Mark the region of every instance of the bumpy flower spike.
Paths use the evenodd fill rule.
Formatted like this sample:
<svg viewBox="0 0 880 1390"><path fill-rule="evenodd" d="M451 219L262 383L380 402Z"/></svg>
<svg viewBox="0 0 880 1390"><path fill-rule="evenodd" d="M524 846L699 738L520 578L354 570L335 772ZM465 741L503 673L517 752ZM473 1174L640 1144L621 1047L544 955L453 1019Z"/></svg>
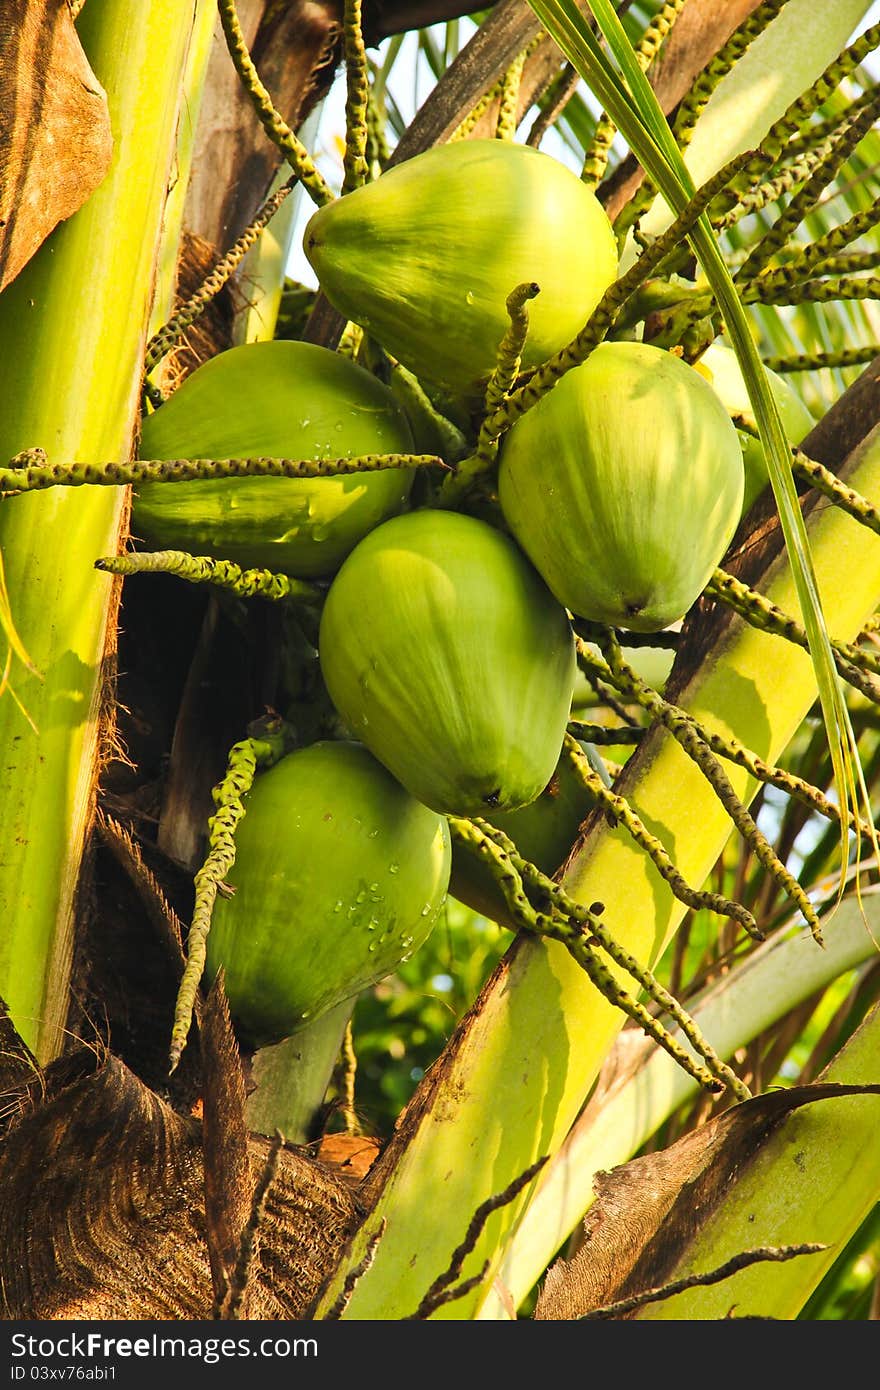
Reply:
<svg viewBox="0 0 880 1390"><path fill-rule="evenodd" d="M821 925L815 909L801 886L782 863L737 794L722 766L702 737L698 727L686 712L665 699L639 678L623 659L619 643L611 630L600 625L579 622L576 640L580 659L593 664L604 679L642 706L653 720L668 730L702 771L739 832L751 847L758 861L777 881L801 912L818 944L822 944ZM604 657L597 658L582 636L600 647Z"/></svg>
<svg viewBox="0 0 880 1390"><path fill-rule="evenodd" d="M258 724L258 735L241 741L230 750L226 775L215 787L212 794L216 810L208 821L208 855L195 876L195 904L187 941L187 957L176 1000L169 1053L170 1071L174 1071L184 1050L192 1021L195 1000L206 962L206 944L216 897L235 860L235 830L246 812L244 799L251 788L258 768L270 766L282 756L289 746L289 731L280 719L269 719Z"/></svg>

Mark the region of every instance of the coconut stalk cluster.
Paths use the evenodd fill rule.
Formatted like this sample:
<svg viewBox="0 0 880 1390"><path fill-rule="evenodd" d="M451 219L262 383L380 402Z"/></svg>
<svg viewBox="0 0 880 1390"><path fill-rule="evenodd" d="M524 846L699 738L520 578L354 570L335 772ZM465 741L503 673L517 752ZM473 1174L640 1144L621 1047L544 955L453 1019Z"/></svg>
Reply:
<svg viewBox="0 0 880 1390"><path fill-rule="evenodd" d="M201 975L220 970L242 1041L253 1048L282 1040L393 970L426 940L448 891L517 929L543 930L507 871L505 842L550 885L586 817L612 794L607 766L589 740L572 749L568 728L577 702L579 622L660 636L678 626L716 571L742 516L746 494L741 386L722 346L698 371L677 354L627 336L593 343L504 427L487 433L486 422L582 332L618 282L618 243L594 192L554 157L515 142L473 138L434 148L318 206L302 243L327 298L371 352L359 357L296 340L247 344L218 353L144 416L131 533L146 549L107 569L165 568L192 580L207 578L247 595L292 598L308 608L332 736L305 743L294 734L249 758L247 773L219 786L209 856L196 880L197 902L172 1044L174 1064L182 1052ZM636 838L683 894L691 892L644 828L625 816ZM413 391L393 390L403 371L426 408L413 410ZM709 906L737 917L737 905L713 900ZM605 973L594 981L623 1001Z"/></svg>
<svg viewBox="0 0 880 1390"><path fill-rule="evenodd" d="M115 574L156 570L291 604L315 651L320 684L304 726L237 744L215 799L171 1040L172 1067L184 1049L201 980L221 970L241 1042L255 1049L293 1035L394 970L428 938L448 892L513 929L561 938L598 988L693 1070L693 1065L578 939L587 925L553 880L596 807L624 827L684 903L722 913L756 936L754 917L734 901L689 887L657 839L612 786L615 769L577 725L584 673L663 721L703 768L731 817L819 934L814 912L738 801L703 734L681 724L657 692L589 639L670 642L701 594L728 596L718 569L741 520L769 479L736 355L719 340L692 354L639 340L622 309L736 170L723 170L629 273L619 276L616 233L590 186L551 156L506 139L461 139L406 160L367 183L362 169L334 200L294 141L287 153L318 191L302 245L327 299L348 325L338 351L296 339L251 343L216 353L165 397L148 385L137 460L107 471L48 468L33 451L7 471L31 489L63 482L132 481L132 553L97 563ZM770 384L792 444L809 430L808 414L781 376ZM617 963L668 1012L657 983L629 956ZM735 1084L702 1044L704 1085ZM159 355L173 342L172 324L155 338ZM616 960L606 932L592 917L589 926Z"/></svg>
<svg viewBox="0 0 880 1390"><path fill-rule="evenodd" d="M609 654L628 633L663 643L704 593L730 600L718 569L742 518L769 481L754 415L735 354L720 341L682 347L633 333L633 296L678 311L674 284L660 297L641 282L669 258L747 157L719 172L629 272L619 276L616 232L590 185L550 155L509 139L457 139L390 167L369 182L354 120L342 196L335 198L292 133L269 108L240 36L227 33L233 59L267 126L318 205L302 239L323 295L347 325L338 350L295 339L252 343L218 352L165 397L147 382L138 460L107 471L48 468L34 450L13 462L10 479L33 489L62 482L133 481L132 554L97 562L115 574L153 570L293 604L315 650L321 682L305 727L235 746L210 825L171 1044L172 1066L180 1059L202 975L221 970L242 1041L256 1048L288 1037L392 971L428 937L448 891L516 929L569 938L573 914L552 880L595 808L623 824L683 902L722 913L757 934L751 914L729 899L693 889L612 784L614 767L576 727L578 672L615 689L669 728L699 763L737 826L819 933L814 913L738 801L702 732L684 726L651 686ZM792 445L807 433L812 417L781 377L770 374L771 387ZM645 1027L643 1012L577 944L574 954L600 989ZM151 364L177 340L174 320L154 338ZM546 919L523 887L523 873L551 914ZM622 967L660 999L630 959ZM685 303L686 329L699 326Z"/></svg>

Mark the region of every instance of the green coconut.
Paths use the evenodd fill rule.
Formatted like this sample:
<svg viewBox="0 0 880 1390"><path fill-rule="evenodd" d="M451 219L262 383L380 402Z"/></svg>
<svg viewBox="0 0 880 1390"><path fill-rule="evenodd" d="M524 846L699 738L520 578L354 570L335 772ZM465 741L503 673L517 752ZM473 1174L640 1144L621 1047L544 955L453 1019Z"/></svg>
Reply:
<svg viewBox="0 0 880 1390"><path fill-rule="evenodd" d="M508 812L488 812L482 817L510 838L522 856L548 876L552 876L563 864L573 847L581 824L594 808L595 800L579 779L568 758L562 756L550 781L538 797L527 806ZM454 841L449 893L470 908L511 929L516 927L503 894L483 857L466 843Z"/></svg>
<svg viewBox="0 0 880 1390"><path fill-rule="evenodd" d="M572 369L508 431L499 454L499 498L508 526L559 601L580 617L637 631L659 631L681 618L693 604L726 551L740 518L744 481L742 455L736 431L717 394L702 376L675 356L650 345L632 342L603 343L584 363Z"/></svg>
<svg viewBox="0 0 880 1390"><path fill-rule="evenodd" d="M749 431L756 429L756 418L738 360L732 348L721 340L716 340L705 351L696 365L696 370L703 374L713 387L734 422L748 427L739 431L745 471L745 482L742 509L743 516L749 510L758 496L770 483L763 446ZM799 445L816 423L807 406L786 378L765 367L769 387L777 406L785 435L791 445Z"/></svg>
<svg viewBox="0 0 880 1390"><path fill-rule="evenodd" d="M366 536L347 559L332 583L322 613L319 637L320 664L329 695L353 736L363 741L413 795L436 811L465 815L522 807L540 794L554 771L569 713L575 673L574 645L568 617L511 539L481 520L454 512L424 509L390 520Z"/></svg>
<svg viewBox="0 0 880 1390"><path fill-rule="evenodd" d="M143 421L139 455L146 459L184 459L264 456L297 459L347 458L371 453L412 452L412 434L401 407L386 386L348 358L312 344L282 340L240 345L216 355L187 377L169 399ZM138 485L133 501L131 532L150 547L179 549L304 578L331 575L362 536L405 505L412 483L412 469L391 469L310 479L259 476Z"/></svg>
<svg viewBox="0 0 880 1390"><path fill-rule="evenodd" d="M572 171L551 156L523 144L490 139L459 141L433 148L389 169L379 179L315 211L305 229L303 249L332 305L370 332L386 349L420 377L455 395L471 395L491 375L499 343L509 326L506 298L520 283L535 282L541 291L529 307L529 330L522 365L535 367L577 335L616 274L618 257L614 234L601 204Z"/></svg>
<svg viewBox="0 0 880 1390"><path fill-rule="evenodd" d="M253 1047L271 1044L298 1031L331 1008L389 974L423 944L433 928L446 895L450 872L450 842L447 821L412 798L362 745L345 741L323 741L293 752L256 778L236 835L236 858L227 878L232 895L217 897L207 945L207 970L211 979L222 965L230 1010L242 1037Z"/></svg>

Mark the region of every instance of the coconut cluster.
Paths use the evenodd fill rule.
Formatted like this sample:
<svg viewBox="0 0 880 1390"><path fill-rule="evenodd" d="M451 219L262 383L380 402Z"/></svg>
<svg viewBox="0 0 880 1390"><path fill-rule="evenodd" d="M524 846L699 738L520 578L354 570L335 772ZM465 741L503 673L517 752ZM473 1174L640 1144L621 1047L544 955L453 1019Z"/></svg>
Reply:
<svg viewBox="0 0 880 1390"><path fill-rule="evenodd" d="M727 550L747 499L741 439L709 367L697 371L670 352L637 341L608 341L566 372L503 435L498 456L497 508L480 516L414 499L412 470L396 467L329 478L229 478L139 489L133 509L133 531L149 541L320 581L326 588L317 640L321 674L345 737L299 749L256 778L239 838L233 895L220 901L208 958L212 972L224 965L232 1012L254 1046L282 1038L390 971L427 937L449 887L480 906L493 898L484 873L451 854L447 817L494 817L548 873L556 869L590 806L559 760L577 683L572 615L637 632L657 632L683 619ZM580 179L549 155L509 141L459 141L415 157L314 213L303 246L329 302L417 378L434 403L476 441L482 404L509 321L508 296L521 284L536 286L520 367L527 373L561 351L585 324L618 273L616 239L602 206ZM405 453L415 448L410 420L385 382L348 358L311 344L278 341L231 349L199 368L143 425L142 456L156 459L266 457L319 459Z"/></svg>

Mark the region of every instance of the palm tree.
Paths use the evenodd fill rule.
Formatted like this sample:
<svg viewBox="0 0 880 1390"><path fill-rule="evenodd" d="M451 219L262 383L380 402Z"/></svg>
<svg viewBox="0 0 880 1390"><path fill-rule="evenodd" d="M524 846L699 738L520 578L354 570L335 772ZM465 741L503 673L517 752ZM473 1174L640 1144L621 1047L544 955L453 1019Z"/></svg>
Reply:
<svg viewBox="0 0 880 1390"><path fill-rule="evenodd" d="M347 6L343 15L265 4L67 3L11 6L0 71L14 114L7 164L0 329L10 345L2 422L0 618L8 650L0 700L3 1061L0 1209L4 1317L354 1318L871 1317L880 1172L870 1138L878 1106L873 796L877 767L874 617L880 597L877 555L876 89L870 4L848 0L819 18L800 0L607 4L509 0L468 21L451 6ZM234 834L253 779L289 748L343 733L323 685L315 642L325 585L276 579L128 547L130 483L156 475L129 463L149 413L231 342L288 337L336 350L397 391L418 440L416 503L498 519L497 447L539 396L608 338L669 348L723 386L706 349L726 331L740 396L724 404L770 476L682 624L647 636L572 618L581 675L559 765L583 801L553 864L489 820L449 815L455 894L427 944L389 976L273 1045L254 1046L231 1021L222 974L201 984L200 944L234 859ZM595 190L618 235L619 275L572 344L547 366L521 373L529 297L509 300L510 321L485 403L465 411L428 389L317 289L285 279L298 198L334 210L339 182L304 146L342 59L346 75L345 195L433 145L484 135L550 148ZM394 80L412 44L434 83L407 124ZM781 412L795 382L811 425L791 454ZM93 100L83 110L44 98L74 72ZM638 675L652 645L672 670Z"/></svg>

